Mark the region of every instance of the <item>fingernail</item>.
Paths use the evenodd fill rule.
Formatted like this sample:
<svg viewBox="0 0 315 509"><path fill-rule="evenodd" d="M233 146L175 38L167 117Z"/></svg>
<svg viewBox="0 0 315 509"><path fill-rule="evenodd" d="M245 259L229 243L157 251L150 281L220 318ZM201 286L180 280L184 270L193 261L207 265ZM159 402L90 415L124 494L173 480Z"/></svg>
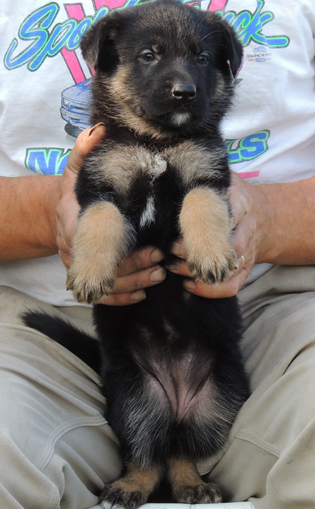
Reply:
<svg viewBox="0 0 315 509"><path fill-rule="evenodd" d="M196 287L196 283L193 280L189 279L187 280L185 280L184 285L185 288L190 291L194 291Z"/></svg>
<svg viewBox="0 0 315 509"><path fill-rule="evenodd" d="M146 298L146 294L144 290L137 290L139 291L132 292L130 295L130 301L135 302L139 302L145 299Z"/></svg>
<svg viewBox="0 0 315 509"><path fill-rule="evenodd" d="M166 270L160 267L151 272L150 277L150 281L151 283L155 283L160 282L164 280L166 276Z"/></svg>
<svg viewBox="0 0 315 509"><path fill-rule="evenodd" d="M155 251L152 251L150 259L151 259L151 263L154 264L159 262L163 260L164 258L164 254L161 250L157 249L153 250Z"/></svg>
<svg viewBox="0 0 315 509"><path fill-rule="evenodd" d="M178 242L175 242L172 247L172 253L180 258L184 256L185 250L184 252L184 248L182 244Z"/></svg>
<svg viewBox="0 0 315 509"><path fill-rule="evenodd" d="M178 272L181 266L181 262L179 261L175 261L170 264L166 266L167 269L172 272Z"/></svg>
<svg viewBox="0 0 315 509"><path fill-rule="evenodd" d="M101 122L97 124L92 127L89 132L88 134L89 138L100 126L105 127L105 124Z"/></svg>

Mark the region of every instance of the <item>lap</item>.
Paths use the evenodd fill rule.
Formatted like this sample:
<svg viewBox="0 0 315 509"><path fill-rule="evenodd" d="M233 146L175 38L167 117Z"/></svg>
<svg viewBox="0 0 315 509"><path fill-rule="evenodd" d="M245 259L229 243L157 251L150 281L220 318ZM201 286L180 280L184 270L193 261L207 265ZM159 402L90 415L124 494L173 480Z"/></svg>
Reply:
<svg viewBox="0 0 315 509"><path fill-rule="evenodd" d="M313 389L315 385L315 299L314 268L276 267L258 281L240 293L240 301L243 308L245 323L243 350L246 367L251 379L252 395L242 409L232 430L229 443L220 459L200 466L201 471L212 468L210 478L218 483L228 501L249 500L259 509L274 507L280 508L313 507L315 498L313 475L315 468L315 393Z"/></svg>
<svg viewBox="0 0 315 509"><path fill-rule="evenodd" d="M239 294L244 316L245 330L242 345L246 367L251 379L252 395L242 409L233 427L227 446L221 455L199 465L200 472L205 474L211 470L209 478L218 483L226 501L251 500L257 509L275 508L282 509L313 506L315 498L313 475L315 468L315 325L315 289L314 268L276 267ZM10 509L31 507L30 499L34 507L76 509L89 507L97 503L96 494L104 482L109 482L119 475L121 467L116 439L103 417L105 402L100 394L97 375L87 366L69 352L42 335L23 326L17 316L26 307L37 307L39 303L12 290L4 289L0 293L0 348L1 406L0 410L1 444L0 466L3 483L1 499L8 501L6 507ZM89 323L89 311L81 311L80 315L87 313L86 321L81 315L81 326ZM69 309L67 313L77 322L77 311ZM64 312L53 310L41 303L40 307L51 312Z"/></svg>
<svg viewBox="0 0 315 509"><path fill-rule="evenodd" d="M120 474L121 464L117 439L104 418L105 402L100 392L98 376L86 365L69 352L43 335L24 326L18 315L27 309L42 309L48 312L63 313L15 291L2 287L0 293L0 383L1 387L0 402L0 470L1 474L0 499L6 501L7 509L32 507L77 509L91 507L97 503L97 494L102 488L104 481L110 482ZM66 314L81 316L79 320L71 318L77 325L84 326L86 310L69 309ZM89 319L85 324L89 328Z"/></svg>

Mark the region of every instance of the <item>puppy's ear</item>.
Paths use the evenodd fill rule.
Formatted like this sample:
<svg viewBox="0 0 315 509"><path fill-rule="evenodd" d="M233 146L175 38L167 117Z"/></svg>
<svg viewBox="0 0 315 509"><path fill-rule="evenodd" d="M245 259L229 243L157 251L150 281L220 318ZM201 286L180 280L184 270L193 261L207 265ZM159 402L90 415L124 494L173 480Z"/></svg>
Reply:
<svg viewBox="0 0 315 509"><path fill-rule="evenodd" d="M231 26L226 21L222 21L222 26L223 48L224 56L232 74L234 78L237 76L242 66L243 58L243 47L241 43L238 39L235 32Z"/></svg>
<svg viewBox="0 0 315 509"><path fill-rule="evenodd" d="M114 16L106 16L95 24L91 28L82 38L80 45L83 56L87 63L95 70L99 69L107 72L116 67L119 60L115 45L115 41L118 31L119 23Z"/></svg>
<svg viewBox="0 0 315 509"><path fill-rule="evenodd" d="M218 56L217 63L220 67L224 67L226 71L232 74L235 79L241 67L243 59L243 47L234 30L227 21L223 20L219 15L213 12L205 12L204 10L209 28L211 28L211 32L215 35L215 43L217 58Z"/></svg>

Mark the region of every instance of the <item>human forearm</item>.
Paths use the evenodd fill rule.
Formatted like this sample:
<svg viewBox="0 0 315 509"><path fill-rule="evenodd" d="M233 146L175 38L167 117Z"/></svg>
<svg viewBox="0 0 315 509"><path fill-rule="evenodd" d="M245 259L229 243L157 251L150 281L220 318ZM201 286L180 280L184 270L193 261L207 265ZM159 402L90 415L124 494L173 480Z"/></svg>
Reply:
<svg viewBox="0 0 315 509"><path fill-rule="evenodd" d="M104 128L97 132L93 129L82 132L78 138L76 145L70 154L62 176L45 176L37 175L22 177L0 177L0 263L22 259L48 256L58 252L67 267L70 263L71 240L75 229L79 208L74 192L74 188L77 174L82 165L84 158L100 140L104 134ZM61 210L65 201L67 205L65 213Z"/></svg>
<svg viewBox="0 0 315 509"><path fill-rule="evenodd" d="M245 182L241 184L250 197L249 201L248 222L245 215L236 228L235 237L236 248L239 255L243 255L247 259L253 255L253 264L266 262L287 265L302 265L315 263L315 177L291 183L281 183L252 186ZM252 231L252 238L246 238L246 228Z"/></svg>
<svg viewBox="0 0 315 509"><path fill-rule="evenodd" d="M267 262L284 265L307 265L315 263L315 177L295 182L280 184L270 184L251 187L255 213L260 222L258 228L260 238L255 259L255 263ZM262 214L257 208L262 207Z"/></svg>
<svg viewBox="0 0 315 509"><path fill-rule="evenodd" d="M60 198L59 189L59 176L39 176L35 175L24 177L0 177L0 215L1 219L0 230L0 262L4 262L22 259L48 256L58 252L56 241L56 232L55 209Z"/></svg>

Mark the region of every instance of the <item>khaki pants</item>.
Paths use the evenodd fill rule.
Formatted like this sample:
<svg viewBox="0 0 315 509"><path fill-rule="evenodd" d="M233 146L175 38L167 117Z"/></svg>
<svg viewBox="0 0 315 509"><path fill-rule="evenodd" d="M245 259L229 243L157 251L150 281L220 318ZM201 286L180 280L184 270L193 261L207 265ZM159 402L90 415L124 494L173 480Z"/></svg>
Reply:
<svg viewBox="0 0 315 509"><path fill-rule="evenodd" d="M51 312L52 308L13 290L2 287L0 293L0 509L85 509L97 504L97 494L102 489L103 481L110 482L120 475L121 467L118 441L104 418L105 402L99 391L99 381L95 372L68 351L45 336L24 326L19 319L19 314L27 309L40 309ZM81 327L91 324L91 309L75 307L63 310Z"/></svg>
<svg viewBox="0 0 315 509"><path fill-rule="evenodd" d="M276 267L239 294L245 320L243 351L247 369L251 379L252 395L242 409L232 430L229 442L221 455L199 465L200 472L218 483L226 501L250 500L257 509L315 508L315 267ZM2 288L0 298L0 505L6 509L24 508L53 509L85 509L97 504L97 495L104 482L110 482L120 474L121 464L117 440L103 417L105 402L99 392L98 379L94 372L72 354L44 336L23 326L17 315L26 308L40 308L49 312L51 308L13 290ZM66 314L81 327L90 328L90 309L75 307L56 310Z"/></svg>

